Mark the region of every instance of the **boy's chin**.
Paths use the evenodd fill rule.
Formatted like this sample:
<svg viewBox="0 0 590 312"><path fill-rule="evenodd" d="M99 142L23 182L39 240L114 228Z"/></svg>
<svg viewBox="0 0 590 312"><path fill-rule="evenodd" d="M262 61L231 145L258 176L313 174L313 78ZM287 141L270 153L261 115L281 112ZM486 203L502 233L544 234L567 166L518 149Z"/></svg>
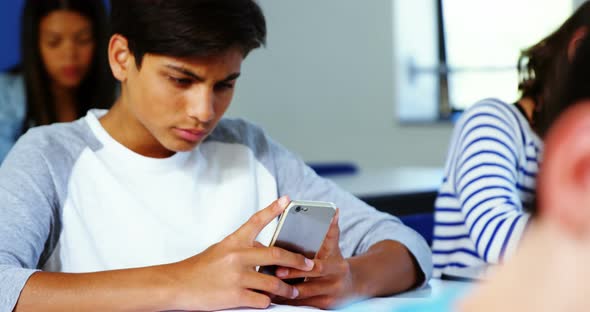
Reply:
<svg viewBox="0 0 590 312"><path fill-rule="evenodd" d="M172 152L187 152L192 150L196 148L201 142L199 141L200 142L190 143L185 142L174 144L170 144L172 145L165 148Z"/></svg>

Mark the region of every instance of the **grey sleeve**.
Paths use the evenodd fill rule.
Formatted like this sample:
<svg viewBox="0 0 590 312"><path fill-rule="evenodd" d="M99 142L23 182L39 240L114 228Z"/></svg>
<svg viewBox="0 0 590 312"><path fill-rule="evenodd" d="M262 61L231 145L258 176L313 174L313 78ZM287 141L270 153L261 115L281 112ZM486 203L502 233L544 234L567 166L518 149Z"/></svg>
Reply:
<svg viewBox="0 0 590 312"><path fill-rule="evenodd" d="M0 312L12 311L28 278L36 271L48 240L51 228L56 226L54 220L57 203L48 163L40 152L39 144L34 140L29 140L27 133L14 147L0 168Z"/></svg>
<svg viewBox="0 0 590 312"><path fill-rule="evenodd" d="M306 200L316 200L333 202L340 210L340 221L341 235L340 246L344 256L349 257L366 252L372 245L383 240L393 240L399 242L408 248L417 261L425 277L425 282L430 279L432 272L432 257L430 249L423 237L413 230L406 226L397 218L389 214L377 211L349 193L345 191L329 180L320 177L298 157L268 138L270 151L273 156L278 184L279 196L288 195L291 199Z"/></svg>

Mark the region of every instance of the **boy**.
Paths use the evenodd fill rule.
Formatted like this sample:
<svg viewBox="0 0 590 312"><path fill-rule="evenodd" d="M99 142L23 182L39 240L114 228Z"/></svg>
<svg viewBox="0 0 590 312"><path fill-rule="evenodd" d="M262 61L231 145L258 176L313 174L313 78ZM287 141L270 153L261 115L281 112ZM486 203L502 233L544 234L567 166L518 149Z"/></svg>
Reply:
<svg viewBox="0 0 590 312"><path fill-rule="evenodd" d="M266 28L263 14L253 0L173 0L159 1L121 0L112 2L113 33L107 54L113 75L121 82L121 94L109 111L93 110L76 122L33 129L18 142L0 170L0 296L2 311L51 310L192 310L213 310L244 306L265 308L272 298L290 304L330 308L352 298L385 295L410 289L428 280L431 272L430 252L423 239L393 217L378 212L314 174L302 161L268 138L261 130L241 120L220 120L229 105L244 56L265 42ZM299 199L332 201L340 205L340 222L335 218L317 259L312 260L278 248L267 248L255 240L269 240L269 230L289 201L286 195ZM276 277L255 272L256 265L280 265ZM306 283L290 286L280 279L308 276Z"/></svg>

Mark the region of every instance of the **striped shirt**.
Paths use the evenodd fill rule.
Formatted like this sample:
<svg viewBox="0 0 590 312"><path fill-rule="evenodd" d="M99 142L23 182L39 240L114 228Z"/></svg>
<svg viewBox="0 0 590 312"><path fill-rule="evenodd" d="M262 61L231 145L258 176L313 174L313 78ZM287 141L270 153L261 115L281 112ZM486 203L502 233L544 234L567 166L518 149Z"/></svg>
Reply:
<svg viewBox="0 0 590 312"><path fill-rule="evenodd" d="M435 204L435 223L433 245L434 276L439 277L447 267L467 267L501 262L504 256L512 253L520 239L530 216L522 207L532 203L543 143L530 126L527 120L515 105L510 105L495 99L486 99L476 104L464 113L456 124L445 168L445 176Z"/></svg>

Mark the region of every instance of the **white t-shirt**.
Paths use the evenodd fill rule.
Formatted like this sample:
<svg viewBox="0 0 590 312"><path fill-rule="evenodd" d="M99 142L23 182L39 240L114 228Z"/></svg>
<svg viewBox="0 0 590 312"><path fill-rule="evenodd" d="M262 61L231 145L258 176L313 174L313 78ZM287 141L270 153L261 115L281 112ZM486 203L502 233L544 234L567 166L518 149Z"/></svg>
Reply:
<svg viewBox="0 0 590 312"><path fill-rule="evenodd" d="M373 244L388 239L399 241L411 251L428 280L432 269L430 250L423 238L391 215L379 212L339 188L328 180L319 177L297 157L267 137L262 130L242 120L223 119L209 137L192 151L179 153L165 159L148 158L135 153L115 141L102 127L98 120L107 111L91 110L86 117L71 123L57 124L32 129L19 140L0 168L0 280L0 311L11 311L27 279L37 269L60 272L88 272L145 266L179 261L199 253L237 229L253 214L285 194L294 199L332 201L340 208L341 248L345 257L363 253ZM275 227L272 223L258 238L264 243L268 242Z"/></svg>

